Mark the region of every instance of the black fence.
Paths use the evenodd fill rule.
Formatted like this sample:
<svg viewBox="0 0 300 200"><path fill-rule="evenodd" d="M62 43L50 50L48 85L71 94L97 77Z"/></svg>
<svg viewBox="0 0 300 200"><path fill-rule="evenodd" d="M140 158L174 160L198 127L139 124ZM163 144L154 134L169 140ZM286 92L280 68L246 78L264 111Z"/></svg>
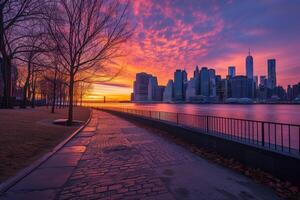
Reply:
<svg viewBox="0 0 300 200"><path fill-rule="evenodd" d="M100 108L103 110L109 110L126 113L133 115L156 120L163 121L176 125L199 130L202 134L208 134L244 143L249 144L284 153L293 155L300 156L300 125L262 121L251 120L213 116L196 115L190 114L166 112L159 111L141 110L125 108L110 107Z"/></svg>

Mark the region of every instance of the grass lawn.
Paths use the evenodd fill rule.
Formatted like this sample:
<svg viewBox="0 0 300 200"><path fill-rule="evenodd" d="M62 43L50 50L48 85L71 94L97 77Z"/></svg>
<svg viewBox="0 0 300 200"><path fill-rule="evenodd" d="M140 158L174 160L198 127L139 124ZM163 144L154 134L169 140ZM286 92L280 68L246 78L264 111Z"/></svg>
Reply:
<svg viewBox="0 0 300 200"><path fill-rule="evenodd" d="M50 108L42 107L32 109L31 108L25 109L0 109L0 183L9 177L15 174L20 170L39 158L44 154L48 152L75 131L79 126L66 127L66 126L52 124L52 120L60 118L67 118L67 108L61 109L57 109L55 114L50 114ZM74 110L74 119L78 120L85 121L89 118L90 110L86 108L75 107Z"/></svg>

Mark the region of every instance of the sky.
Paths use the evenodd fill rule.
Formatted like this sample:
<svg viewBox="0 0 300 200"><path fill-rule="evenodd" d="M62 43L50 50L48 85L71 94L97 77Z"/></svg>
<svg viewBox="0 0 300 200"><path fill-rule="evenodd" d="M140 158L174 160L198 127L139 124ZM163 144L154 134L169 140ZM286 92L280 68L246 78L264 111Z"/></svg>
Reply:
<svg viewBox="0 0 300 200"><path fill-rule="evenodd" d="M130 23L136 27L133 37L123 47L126 55L116 61L122 69L121 74L113 81L102 84L95 84L86 99L100 99L105 95L107 100L129 100L136 72L146 72L158 77L158 83L165 86L169 79L173 79L173 74L176 69L186 69L190 78L196 66L214 68L217 74L225 78L228 66L236 66L237 75L245 75L245 61L249 47L254 60L254 75L267 75L267 59L276 58L277 83L285 87L289 84L297 84L300 80L300 0L294 0L176 0L130 0L129 19Z"/></svg>

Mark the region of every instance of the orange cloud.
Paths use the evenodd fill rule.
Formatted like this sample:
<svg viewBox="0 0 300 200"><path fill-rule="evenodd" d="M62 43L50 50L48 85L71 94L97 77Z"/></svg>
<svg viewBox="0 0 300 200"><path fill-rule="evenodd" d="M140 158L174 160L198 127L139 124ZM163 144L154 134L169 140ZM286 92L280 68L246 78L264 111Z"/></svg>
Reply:
<svg viewBox="0 0 300 200"><path fill-rule="evenodd" d="M267 58L277 58L278 83L285 85L291 82L290 76L295 83L300 70L299 64L300 59L297 53L300 49L296 44L300 42L299 37L294 36L293 40L288 37L282 37L281 31L286 35L300 33L299 29L287 32L278 28L278 21L283 20L291 13L278 10L275 4L264 2L255 3L231 2L224 3L217 2L203 3L199 1L189 1L185 2L179 1L133 0L131 5L132 13L131 21L137 25L133 39L123 46L126 56L114 61L124 68L121 74L109 84L95 85L89 98L96 99L104 95L129 99L135 74L144 71L158 77L159 84L166 84L167 80L172 78L176 68L185 68L191 76L196 65L215 68L218 74L225 76L229 65L236 65L238 74L245 74L245 59L249 47L251 48L254 59L254 75L267 75ZM261 16L258 12L255 16L252 9L258 7L271 9L273 5L275 12L267 12L271 16L265 15ZM292 70L285 70L289 66L293 66ZM285 23L290 23L291 19ZM119 87L125 85L129 87ZM297 26L288 26L293 28Z"/></svg>

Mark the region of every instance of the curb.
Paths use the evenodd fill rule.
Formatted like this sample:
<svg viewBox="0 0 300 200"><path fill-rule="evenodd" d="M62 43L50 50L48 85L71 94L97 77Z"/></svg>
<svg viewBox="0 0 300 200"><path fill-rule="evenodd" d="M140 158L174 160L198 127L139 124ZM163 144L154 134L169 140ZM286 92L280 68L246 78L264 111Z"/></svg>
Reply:
<svg viewBox="0 0 300 200"><path fill-rule="evenodd" d="M45 162L58 151L74 137L87 126L90 121L92 117L93 111L93 109L89 109L91 110L90 115L87 121L70 135L67 139L63 140L63 141L53 148L53 150L47 153L39 159L35 161L31 164L17 173L16 175L12 177L0 184L0 196L2 195L24 178L37 168L43 164Z"/></svg>

